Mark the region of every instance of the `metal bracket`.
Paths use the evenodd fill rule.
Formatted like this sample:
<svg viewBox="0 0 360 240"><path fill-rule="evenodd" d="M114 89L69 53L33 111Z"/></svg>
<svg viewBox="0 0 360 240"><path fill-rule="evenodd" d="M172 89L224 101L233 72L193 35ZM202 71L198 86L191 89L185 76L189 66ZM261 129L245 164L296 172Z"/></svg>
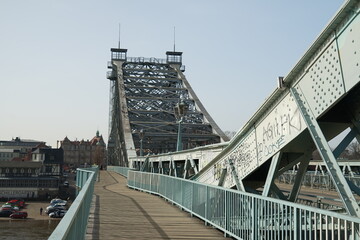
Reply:
<svg viewBox="0 0 360 240"><path fill-rule="evenodd" d="M307 125L307 128L326 166L328 171L334 182L337 190L347 211L350 215L360 217L359 207L343 174L326 140L316 119L311 111L309 106L305 99L300 99L304 97L299 94L297 89L293 88L289 88L292 94Z"/></svg>

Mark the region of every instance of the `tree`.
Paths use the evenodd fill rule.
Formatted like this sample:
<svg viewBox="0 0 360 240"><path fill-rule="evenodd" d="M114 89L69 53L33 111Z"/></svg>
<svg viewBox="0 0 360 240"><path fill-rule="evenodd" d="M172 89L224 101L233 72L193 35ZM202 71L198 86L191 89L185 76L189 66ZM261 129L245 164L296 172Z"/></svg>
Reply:
<svg viewBox="0 0 360 240"><path fill-rule="evenodd" d="M347 148L349 153L348 158L351 159L360 159L360 144L356 141L352 141L354 142L351 142Z"/></svg>
<svg viewBox="0 0 360 240"><path fill-rule="evenodd" d="M224 133L230 140L235 136L237 132L235 131L227 131L229 130L225 131Z"/></svg>

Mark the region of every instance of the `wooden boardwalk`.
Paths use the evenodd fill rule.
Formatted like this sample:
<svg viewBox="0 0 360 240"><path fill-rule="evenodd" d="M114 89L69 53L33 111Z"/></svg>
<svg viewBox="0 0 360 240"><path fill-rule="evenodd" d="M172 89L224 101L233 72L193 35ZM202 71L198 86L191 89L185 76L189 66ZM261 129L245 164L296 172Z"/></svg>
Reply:
<svg viewBox="0 0 360 240"><path fill-rule="evenodd" d="M130 189L126 185L126 179L120 175L113 172L100 171L100 181L96 183L95 187L93 204L89 220L86 239L102 239L106 240L115 239L211 239L231 239L223 237L223 233L209 226L205 226L204 222L183 211L160 197Z"/></svg>

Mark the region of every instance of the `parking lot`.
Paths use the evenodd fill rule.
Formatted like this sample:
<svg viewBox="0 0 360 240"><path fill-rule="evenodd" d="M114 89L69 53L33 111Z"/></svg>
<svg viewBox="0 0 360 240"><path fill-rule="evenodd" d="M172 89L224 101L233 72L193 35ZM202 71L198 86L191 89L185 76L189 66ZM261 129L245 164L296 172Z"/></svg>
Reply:
<svg viewBox="0 0 360 240"><path fill-rule="evenodd" d="M19 211L26 211L28 214L28 219L31 220L49 220L47 219L55 220L59 220L62 218L50 218L45 212L46 207L49 206L49 202L47 201L28 201L30 202L26 202L26 204L25 208L24 208ZM0 217L0 221L6 220L8 221L11 219L7 217ZM43 212L41 216L40 214L40 208L43 208ZM1 202L0 204L2 205L6 202ZM16 219L15 219L11 221L18 220Z"/></svg>

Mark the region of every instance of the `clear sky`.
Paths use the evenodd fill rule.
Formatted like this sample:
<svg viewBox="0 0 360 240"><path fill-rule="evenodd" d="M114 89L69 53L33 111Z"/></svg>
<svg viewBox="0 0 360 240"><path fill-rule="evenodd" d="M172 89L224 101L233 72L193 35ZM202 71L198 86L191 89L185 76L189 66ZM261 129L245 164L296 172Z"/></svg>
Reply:
<svg viewBox="0 0 360 240"><path fill-rule="evenodd" d="M297 62L344 2L340 0L305 0L299 1L277 0L268 1L254 0L184 0L180 1L164 0L61 0L1 0L0 8L0 140L10 140L16 137L46 141L51 146L56 147L56 141L68 136L70 140L92 139L98 129L107 142L108 134L109 82L106 78L107 63L110 59L110 48L118 46L118 26L121 22L121 48L128 48L128 56L165 58L165 52L173 49L173 30L176 26L176 51L183 51L183 63L186 67L185 75L205 107L223 130L238 131L276 87L277 76L285 76Z"/></svg>

